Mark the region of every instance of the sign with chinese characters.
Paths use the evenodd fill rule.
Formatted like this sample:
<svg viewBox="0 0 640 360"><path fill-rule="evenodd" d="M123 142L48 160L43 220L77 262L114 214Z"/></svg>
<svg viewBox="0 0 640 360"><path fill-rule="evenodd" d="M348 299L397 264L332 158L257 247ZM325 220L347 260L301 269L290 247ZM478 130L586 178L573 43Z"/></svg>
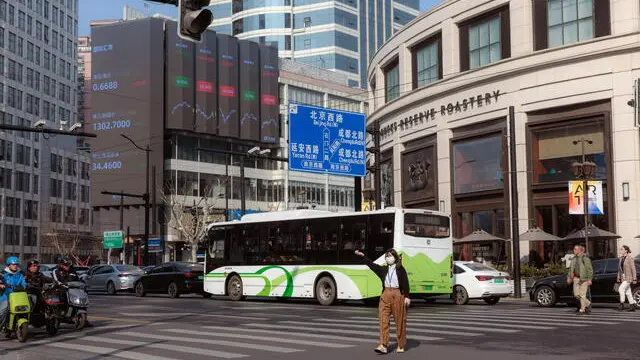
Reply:
<svg viewBox="0 0 640 360"><path fill-rule="evenodd" d="M602 181L588 181L588 214L599 215L604 215L603 194ZM569 181L569 213L572 215L584 215L584 182L580 180L578 181Z"/></svg>
<svg viewBox="0 0 640 360"><path fill-rule="evenodd" d="M292 170L350 176L364 176L366 172L366 132L365 128L366 118L363 114L290 103L289 108L289 168Z"/></svg>
<svg viewBox="0 0 640 360"><path fill-rule="evenodd" d="M103 248L106 249L123 248L123 231L107 231L103 233Z"/></svg>

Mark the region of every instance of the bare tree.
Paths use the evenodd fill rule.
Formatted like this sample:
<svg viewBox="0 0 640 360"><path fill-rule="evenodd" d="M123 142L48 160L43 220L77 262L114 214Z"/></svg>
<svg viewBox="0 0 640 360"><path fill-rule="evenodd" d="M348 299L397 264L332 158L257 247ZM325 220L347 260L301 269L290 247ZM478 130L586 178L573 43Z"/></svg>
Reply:
<svg viewBox="0 0 640 360"><path fill-rule="evenodd" d="M85 266L84 264L88 263L92 254L98 254L102 259L102 243L100 240L93 238L91 235L75 232L53 231L44 235L47 241L44 245L53 248L55 253L54 256L60 256L71 259L78 265ZM90 255L81 256L79 253L87 251Z"/></svg>
<svg viewBox="0 0 640 360"><path fill-rule="evenodd" d="M48 240L49 245L55 248L56 254L64 257L71 258L75 256L77 252L78 245L80 244L80 236L76 233L59 233L55 231L50 233L45 234Z"/></svg>
<svg viewBox="0 0 640 360"><path fill-rule="evenodd" d="M215 221L214 206L216 202L224 193L226 183L226 179L217 179L217 183L213 184L207 184L204 189L200 189L199 196L195 196L193 192L197 193L196 184L187 182L176 191L174 185L171 181L167 183L161 195L161 199L168 210L170 217L168 222L168 226L180 234L182 239L191 247L191 253L192 261L196 261L198 245L205 237L208 224Z"/></svg>

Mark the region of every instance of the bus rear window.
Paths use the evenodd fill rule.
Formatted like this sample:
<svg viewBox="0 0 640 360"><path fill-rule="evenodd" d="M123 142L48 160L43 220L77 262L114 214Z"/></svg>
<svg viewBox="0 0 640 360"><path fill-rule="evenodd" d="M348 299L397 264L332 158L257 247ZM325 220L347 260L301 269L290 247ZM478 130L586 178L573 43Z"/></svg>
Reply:
<svg viewBox="0 0 640 360"><path fill-rule="evenodd" d="M404 217L404 233L407 235L416 237L437 238L448 238L450 235L450 223L448 217L436 215L408 213Z"/></svg>

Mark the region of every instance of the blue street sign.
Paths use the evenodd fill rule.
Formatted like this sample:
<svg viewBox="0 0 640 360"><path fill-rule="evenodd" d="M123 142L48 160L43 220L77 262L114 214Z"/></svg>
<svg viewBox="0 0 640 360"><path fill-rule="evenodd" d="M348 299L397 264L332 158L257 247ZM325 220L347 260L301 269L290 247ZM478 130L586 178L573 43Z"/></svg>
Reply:
<svg viewBox="0 0 640 360"><path fill-rule="evenodd" d="M366 176L366 133L365 128L366 118L363 114L290 103L289 108L289 166L291 170L349 176Z"/></svg>

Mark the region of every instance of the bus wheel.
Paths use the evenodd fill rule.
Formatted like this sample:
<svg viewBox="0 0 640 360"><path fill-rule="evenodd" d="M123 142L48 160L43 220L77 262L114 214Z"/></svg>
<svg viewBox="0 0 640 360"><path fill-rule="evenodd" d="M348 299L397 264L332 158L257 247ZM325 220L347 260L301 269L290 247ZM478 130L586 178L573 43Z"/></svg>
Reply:
<svg viewBox="0 0 640 360"><path fill-rule="evenodd" d="M233 275L228 282L227 287L227 291L229 298L233 301L238 301L243 299L243 287L241 278L237 275Z"/></svg>
<svg viewBox="0 0 640 360"><path fill-rule="evenodd" d="M318 281L316 285L316 297L318 301L321 305L329 305L333 304L336 299L336 287L335 283L332 278L325 276Z"/></svg>

